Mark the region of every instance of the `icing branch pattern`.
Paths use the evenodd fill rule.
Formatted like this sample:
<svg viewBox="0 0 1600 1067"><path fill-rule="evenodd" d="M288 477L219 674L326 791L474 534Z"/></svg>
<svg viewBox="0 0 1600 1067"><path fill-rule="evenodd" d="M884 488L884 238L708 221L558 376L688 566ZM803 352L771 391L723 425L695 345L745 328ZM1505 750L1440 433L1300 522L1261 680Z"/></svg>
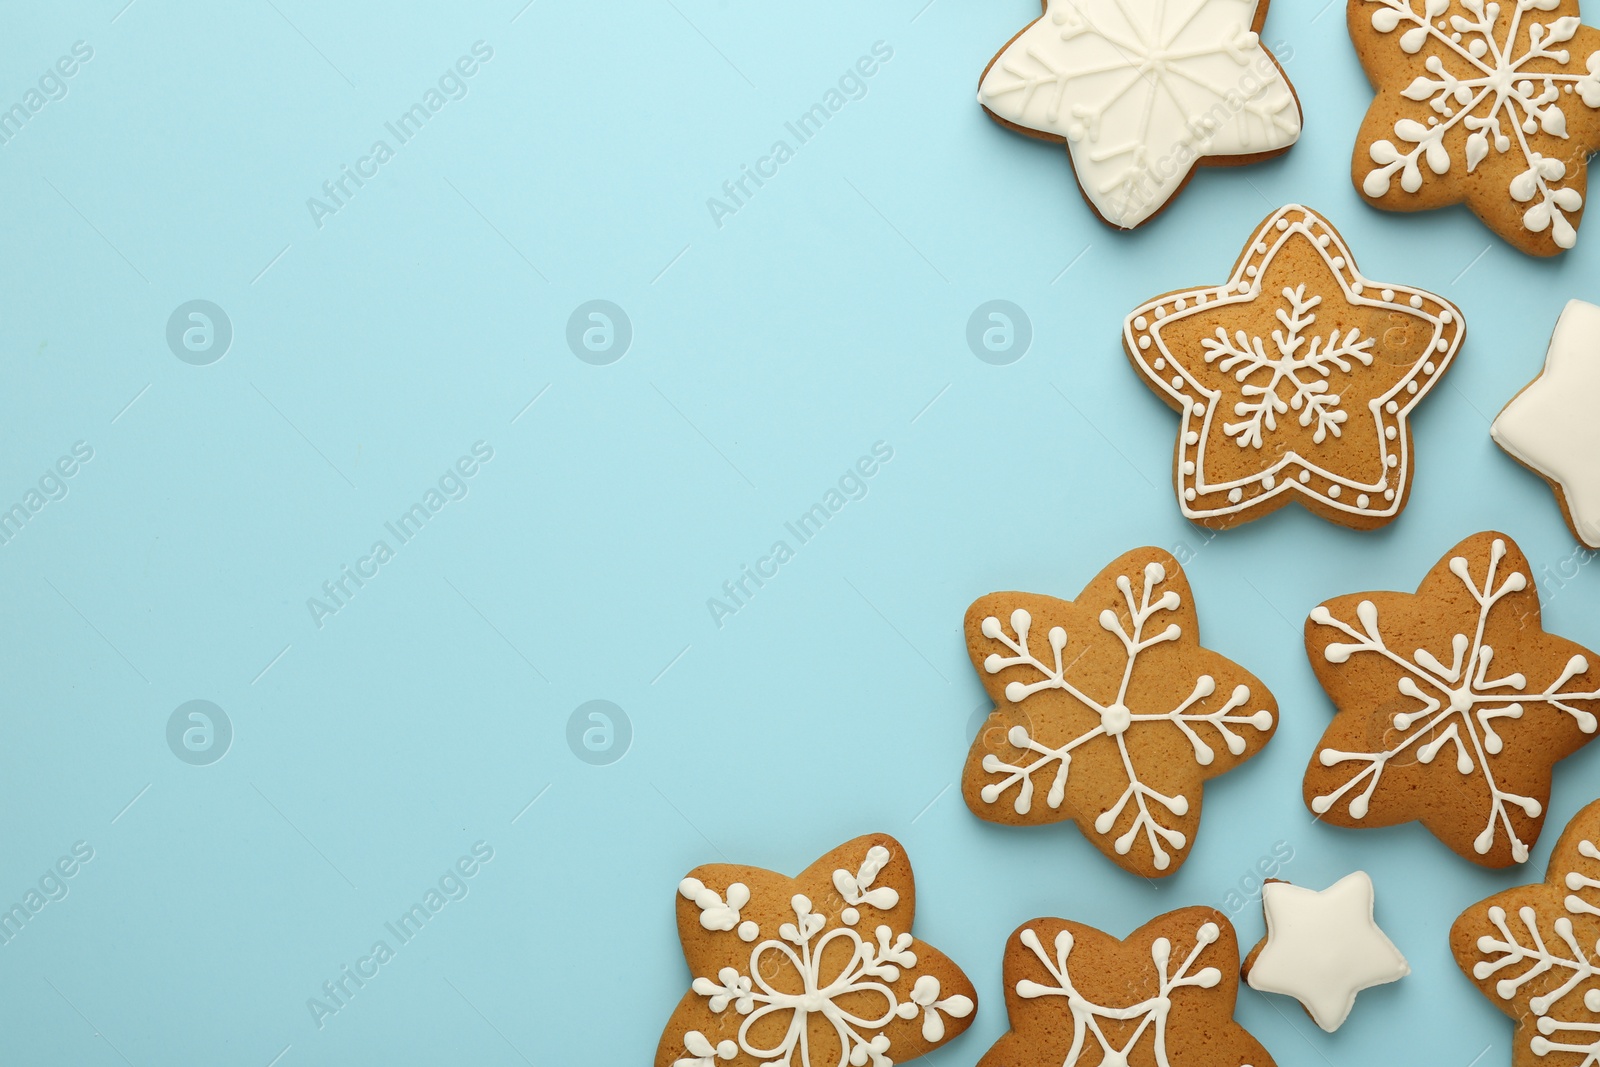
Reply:
<svg viewBox="0 0 1600 1067"><path fill-rule="evenodd" d="M1070 930L1062 929L1053 940L1054 956L1048 954L1033 928L1023 929L1020 942L1035 955L1056 984L1050 985L1024 979L1015 984L1016 995L1028 1000L1054 996L1065 997L1073 1020L1073 1041L1061 1067L1075 1067L1083 1055L1087 1041L1092 1038L1100 1053L1092 1062L1106 1064L1128 1064L1136 1046L1148 1036L1157 1067L1168 1067L1167 1034L1173 991L1187 987L1214 988L1222 981L1221 971L1215 966L1194 967L1208 948L1221 938L1218 924L1207 921L1198 927L1195 945L1174 970L1170 939L1158 936L1150 945L1150 955L1160 982L1157 994L1126 1006L1099 1005L1088 999L1074 987L1070 972L1070 958L1076 940ZM1138 1024L1115 1044L1106 1033L1101 1020Z"/></svg>
<svg viewBox="0 0 1600 1067"><path fill-rule="evenodd" d="M1532 580L1520 568L1499 574L1508 546L1498 537L1492 542L1481 585L1465 556L1452 556L1447 567L1478 605L1475 632L1454 634L1447 662L1425 648L1407 656L1391 648L1385 639L1378 609L1369 599L1357 603L1355 626L1319 605L1309 616L1314 625L1336 629L1352 640L1328 644L1322 653L1329 663L1343 664L1357 657L1380 656L1402 671L1396 684L1399 695L1414 705L1392 715L1392 724L1400 738L1392 747L1376 752L1346 751L1330 747L1320 750L1317 759L1323 767L1353 765L1355 771L1336 790L1314 797L1311 807L1319 815L1344 802L1352 819L1363 819L1389 763L1406 753L1428 766L1443 754L1460 776L1481 776L1490 797L1487 823L1472 845L1479 856L1488 854L1501 831L1506 835L1516 862L1526 862L1529 850L1510 819L1513 807L1536 819L1543 811L1539 800L1509 791L1497 779L1490 761L1505 748L1501 730L1512 729L1530 707L1543 705L1569 715L1585 735L1596 732L1597 717L1574 702L1600 699L1600 692L1563 688L1590 668L1584 655L1572 655L1555 678L1540 688L1530 689L1530 680L1518 670L1492 674L1496 650L1485 640L1485 630L1496 607L1506 596L1530 588Z"/></svg>
<svg viewBox="0 0 1600 1067"><path fill-rule="evenodd" d="M1155 213L1175 191L1192 163L1203 155L1267 153L1285 149L1297 139L1302 121L1294 95L1251 29L1257 3L1228 0L1048 0L1045 13L1002 51L981 82L978 101L1004 121L1066 139L1090 202L1112 224L1132 228Z"/></svg>
<svg viewBox="0 0 1600 1067"><path fill-rule="evenodd" d="M1473 964L1472 975L1481 982L1505 971L1493 988L1498 998L1511 1002L1527 984L1537 982L1548 991L1527 999L1537 1033L1530 1040L1530 1052L1541 1058L1553 1052L1580 1054L1584 1057L1576 1067L1593 1067L1600 1062L1600 1020L1561 1018L1580 1005L1591 1014L1600 1015L1600 945L1591 943L1587 950L1572 917L1600 916L1600 878L1595 877L1600 865L1591 865L1589 871L1568 870L1559 884L1572 892L1562 901L1565 912L1548 924L1548 933L1541 932L1541 914L1532 906L1517 907L1514 921L1505 908L1495 904L1487 909L1487 919L1495 932L1478 937L1476 947L1485 958ZM1590 861L1600 861L1600 849L1588 838L1577 842L1578 857ZM1590 921L1588 933L1595 932Z"/></svg>
<svg viewBox="0 0 1600 1067"><path fill-rule="evenodd" d="M1399 94L1430 109L1425 122L1405 116L1393 124L1395 140L1379 139L1369 146L1372 168L1361 183L1365 194L1376 199L1389 193L1397 176L1403 192L1417 194L1429 175L1443 176L1459 165L1469 175L1491 154L1514 154L1521 169L1510 181L1506 192L1516 203L1528 205L1520 222L1529 233L1548 233L1557 248L1571 249L1577 234L1569 215L1583 208L1583 195L1567 183L1569 164L1564 158L1536 150L1534 137L1568 141L1568 108L1600 109L1600 52L1574 53L1569 46L1581 28L1578 16L1547 17L1562 5L1559 0L1369 0L1372 28L1391 37L1400 51L1413 56L1429 48L1422 70ZM1466 133L1458 160L1444 142L1458 128ZM1565 154L1582 155L1576 146Z"/></svg>
<svg viewBox="0 0 1600 1067"><path fill-rule="evenodd" d="M1015 786L1014 810L1025 815L1034 804L1034 773L1056 767L1044 800L1052 810L1062 806L1074 751L1094 739L1108 738L1115 744L1128 784L1120 798L1095 818L1094 831L1109 836L1130 809L1133 817L1113 845L1118 855L1127 855L1142 832L1158 871L1171 866L1169 849L1183 850L1187 836L1163 822L1162 812L1183 817L1190 809L1185 795L1167 795L1141 782L1128 736L1157 722L1178 728L1190 742L1195 762L1204 768L1216 759L1213 743L1220 742L1236 757L1248 747L1239 729L1270 730L1274 718L1268 710L1241 711L1250 699L1249 687L1237 684L1219 707L1208 711L1198 707L1218 690L1215 678L1203 673L1195 679L1190 694L1174 707L1158 711L1132 709L1126 704L1136 665L1146 649L1180 639L1181 629L1175 622L1161 627L1159 615L1177 610L1182 602L1176 590L1156 591L1168 578L1164 565L1153 561L1144 566L1142 593L1136 596L1130 577L1120 574L1115 581L1128 611L1128 624L1110 607L1100 613L1098 624L1121 641L1126 659L1117 692L1104 703L1085 692L1066 676L1071 663L1062 659L1070 637L1062 626L1052 627L1046 636L1049 660L1041 660L1034 650L1031 613L1019 608L1010 615L1011 635L995 615L982 620L982 634L1009 649L1011 655L989 654L982 667L990 675L1010 667L1025 666L1038 674L1037 681L1009 681L1004 694L1014 704L1044 690L1061 690L1098 716L1098 723L1057 748L1039 742L1025 725L1012 725L1006 741L1022 755L1008 763L992 752L984 756L982 770L1002 777L981 787L980 798L990 805Z"/></svg>
<svg viewBox="0 0 1600 1067"><path fill-rule="evenodd" d="M1329 392L1329 378L1337 371L1349 374L1353 360L1371 367L1375 338L1365 337L1354 326L1341 338L1336 328L1327 337L1306 335L1316 323L1315 308L1323 301L1319 295L1307 296L1304 285L1282 289L1284 305L1275 311L1282 328L1271 332L1274 354L1269 355L1261 337L1252 337L1239 328L1230 340L1226 328L1217 326L1214 337L1201 339L1206 361L1241 382L1242 399L1233 408L1242 421L1223 424L1224 432L1235 439L1239 447L1262 448L1264 430L1277 430L1277 416L1296 411L1301 427L1314 427L1313 442L1321 445L1329 433L1338 438L1349 413L1340 409L1340 394ZM1281 383L1293 390L1287 402L1279 393ZM1250 380L1261 372L1269 374L1265 383Z"/></svg>
<svg viewBox="0 0 1600 1067"><path fill-rule="evenodd" d="M878 844L869 848L858 871L834 870L832 883L849 906L840 913L841 925L832 927L805 894L796 894L788 901L795 917L752 946L746 967L723 966L714 977L695 977L691 987L717 1015L731 1008L743 1018L736 1037L714 1045L698 1030L684 1034L686 1056L674 1061L673 1067L712 1067L743 1052L765 1064L806 1067L812 1064L809 1034L811 1016L820 1015L834 1028L839 1044L837 1067L891 1067L890 1038L881 1031L894 1020L922 1017L921 1036L932 1044L945 1037L945 1017L965 1019L976 1007L966 995L941 996L940 980L929 973L919 976L908 991L896 992L895 984L917 965L912 936L880 923L868 938L853 927L861 920L856 905L891 912L901 902L897 889L872 884L891 857L888 849ZM701 925L712 930L732 930L738 918L725 913L735 899L746 903L750 894L739 882L728 886L726 902L700 903L708 891L695 879L686 879L679 891L702 908ZM773 1015L788 1019L780 1038L768 1046L752 1036L752 1027ZM755 923L738 925L738 936L748 943L761 937ZM798 980L776 981L786 971L798 976ZM691 897L689 882L701 887Z"/></svg>

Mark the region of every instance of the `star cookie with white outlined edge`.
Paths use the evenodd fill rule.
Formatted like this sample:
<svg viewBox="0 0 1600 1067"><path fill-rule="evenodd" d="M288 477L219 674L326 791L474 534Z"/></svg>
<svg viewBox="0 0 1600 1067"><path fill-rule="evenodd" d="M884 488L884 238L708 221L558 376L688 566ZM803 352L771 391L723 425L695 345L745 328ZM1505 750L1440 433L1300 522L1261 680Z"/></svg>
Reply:
<svg viewBox="0 0 1600 1067"><path fill-rule="evenodd" d="M1546 480L1556 492L1564 517L1575 537L1586 547L1600 549L1600 307L1573 299L1560 315L1541 374L1506 405L1490 427L1493 440L1517 461Z"/></svg>
<svg viewBox="0 0 1600 1067"><path fill-rule="evenodd" d="M1302 784L1305 804L1323 823L1351 829L1418 821L1458 855L1492 869L1525 862L1543 826L1555 763L1594 740L1600 727L1600 662L1592 651L1542 629L1539 598L1528 561L1511 539L1493 531L1476 534L1456 545L1424 577L1416 593L1376 592L1340 596L1313 609L1305 626L1306 650L1318 680L1338 709L1311 758Z"/></svg>
<svg viewBox="0 0 1600 1067"><path fill-rule="evenodd" d="M873 833L836 847L793 879L764 869L723 863L698 867L678 885L677 926L692 982L664 1030L654 1061L655 1067L745 1067L781 1063L791 1067L889 1066L925 1054L961 1034L973 1020L977 1002L972 983L948 957L910 934L916 898L910 863L901 845L889 835Z"/></svg>
<svg viewBox="0 0 1600 1067"><path fill-rule="evenodd" d="M1262 899L1267 935L1246 958L1241 971L1248 985L1259 991L1295 997L1322 1030L1333 1033L1346 1021L1360 991L1396 981L1410 974L1409 964L1375 922L1373 884L1365 871L1355 871L1320 892L1272 879L1263 886Z"/></svg>
<svg viewBox="0 0 1600 1067"><path fill-rule="evenodd" d="M1022 925L1007 941L1002 966L1010 1028L978 1062L977 1067L1128 1065L1198 1067L1275 1067L1270 1053L1233 1019L1239 983L1237 935L1225 915L1213 909L1197 905L1159 915L1121 941L1093 927L1057 918L1039 918Z"/></svg>
<svg viewBox="0 0 1600 1067"><path fill-rule="evenodd" d="M1551 854L1545 881L1504 891L1466 908L1451 926L1450 947L1458 965L1487 999L1516 1022L1511 1060L1512 1067L1590 1067L1600 1061L1600 921L1600 804L1599 800L1582 809L1567 826Z"/></svg>
<svg viewBox="0 0 1600 1067"><path fill-rule="evenodd" d="M1113 560L1072 602L1030 593L1004 592L981 597L968 609L964 624L969 655L996 709L971 747L962 777L963 798L979 818L1007 825L1044 825L1071 819L1095 847L1124 869L1151 879L1173 873L1181 865L1200 826L1203 783L1249 760L1270 740L1277 725L1277 703L1263 683L1241 666L1200 644L1198 617L1189 583L1176 559L1158 548L1140 548Z"/></svg>
<svg viewBox="0 0 1600 1067"><path fill-rule="evenodd" d="M1461 312L1442 297L1411 285L1373 282L1359 273L1347 243L1325 219L1305 206L1287 205L1268 217L1251 237L1225 284L1171 292L1144 303L1126 317L1124 349L1151 389L1182 415L1175 452L1174 483L1183 516L1203 526L1222 530L1261 517L1295 500L1327 521L1362 530L1391 523L1407 502L1412 478L1411 412L1448 369L1466 334Z"/></svg>
<svg viewBox="0 0 1600 1067"><path fill-rule="evenodd" d="M1079 187L1097 216L1113 227L1132 230L1167 207L1200 165L1240 165L1278 156L1299 140L1302 116L1294 89L1258 36L1267 15L1268 0L1195 0L1181 5L1167 0L1045 0L1043 15L1017 34L990 62L980 79L978 102L1001 125L1034 138L1066 144Z"/></svg>

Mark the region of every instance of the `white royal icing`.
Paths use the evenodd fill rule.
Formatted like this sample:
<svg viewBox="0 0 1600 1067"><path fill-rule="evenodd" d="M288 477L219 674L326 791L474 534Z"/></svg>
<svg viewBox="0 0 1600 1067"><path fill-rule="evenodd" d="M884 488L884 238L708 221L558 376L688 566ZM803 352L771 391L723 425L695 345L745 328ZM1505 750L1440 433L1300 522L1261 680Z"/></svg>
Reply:
<svg viewBox="0 0 1600 1067"><path fill-rule="evenodd" d="M1093 1038L1099 1052L1092 1062L1100 1064L1128 1064L1135 1048L1148 1034L1156 1067L1172 1067L1168 1060L1166 1036L1174 991L1187 987L1214 988L1221 980L1221 971L1213 965L1190 971L1207 949L1221 938L1217 924L1208 921L1197 929L1195 946L1170 974L1172 943L1165 937L1155 939L1151 946L1151 957L1160 979L1157 994L1128 1005L1098 1005L1084 997L1071 982L1069 959L1075 940L1070 930L1063 929L1054 937L1054 958L1048 955L1033 928L1024 929L1020 935L1021 943L1034 953L1056 984L1047 985L1029 980L1019 980L1014 988L1018 996L1029 1000L1053 996L1065 997L1073 1022L1073 1042L1060 1067L1076 1067L1085 1051L1086 1039ZM1100 1020L1138 1024L1119 1046L1107 1035ZM1122 1034L1126 1031L1119 1027L1114 1032Z"/></svg>
<svg viewBox="0 0 1600 1067"><path fill-rule="evenodd" d="M1580 540L1590 548L1600 548L1600 417L1595 412L1600 403L1600 307L1574 299L1566 307L1557 323L1540 376L1508 404L1490 427L1495 442L1514 457L1558 485Z"/></svg>
<svg viewBox="0 0 1600 1067"><path fill-rule="evenodd" d="M1389 193L1397 173L1402 191L1416 195L1428 175L1471 174L1490 153L1516 153L1525 168L1508 184L1507 195L1519 204L1529 204L1521 220L1526 231L1549 233L1557 247L1573 248L1577 232L1566 214L1580 211L1584 201L1577 189L1561 184L1573 170L1561 156L1540 154L1529 143L1538 134L1568 140L1566 107L1600 108L1600 52L1574 52L1568 46L1581 27L1576 15L1544 20L1539 15L1559 8L1560 0L1382 0L1366 0L1372 26L1406 56L1429 50L1423 70L1399 95L1429 108L1395 121L1394 132L1401 145L1385 138L1373 142L1368 152L1375 167L1366 174L1361 188L1374 199ZM1464 139L1450 136L1458 126L1468 132ZM1459 140L1460 159L1446 143ZM1562 156L1581 152L1562 148Z"/></svg>
<svg viewBox="0 0 1600 1067"><path fill-rule="evenodd" d="M1262 895L1267 931L1266 942L1245 976L1248 984L1257 990L1291 996L1300 1001L1321 1029L1333 1033L1347 1018L1361 990L1399 980L1411 972L1408 963L1375 922L1373 885L1367 873L1358 870L1319 892L1281 882L1267 882Z"/></svg>
<svg viewBox="0 0 1600 1067"><path fill-rule="evenodd" d="M1250 155L1286 149L1299 138L1301 114L1289 84L1251 30L1259 0L1048 0L1044 15L1022 32L997 58L980 83L978 101L993 114L1016 125L1065 138L1083 191L1100 215L1114 225L1130 229L1156 213L1182 185L1198 159L1209 156Z"/></svg>
<svg viewBox="0 0 1600 1067"><path fill-rule="evenodd" d="M1319 214L1301 205L1287 205L1270 216L1252 237L1245 255L1226 284L1166 295L1139 306L1125 319L1125 343L1135 362L1157 390L1172 398L1182 413L1175 479L1182 513L1194 521L1237 516L1285 493L1299 493L1353 517L1388 520L1399 512L1411 474L1407 417L1450 365L1465 335L1461 312L1438 295L1407 285L1374 282L1360 274L1344 241ZM1343 333L1320 326L1321 302L1301 287L1264 294L1260 280L1284 248L1299 238L1314 248L1348 304L1386 312L1385 334L1417 330L1426 340L1412 366L1362 411L1352 410L1340 395L1341 383L1352 382L1374 366L1374 349L1380 340L1353 329ZM1344 437L1357 424L1373 437L1380 474L1375 478L1348 473L1337 466L1338 449L1308 455L1272 440L1280 419L1312 427L1315 446ZM1199 353L1172 348L1165 334L1169 327L1197 315L1226 319L1227 311L1262 300L1271 300L1279 326L1266 338L1218 325ZM1219 448L1231 456L1244 449L1261 456L1260 467L1242 477L1213 479L1211 458ZM1189 364L1216 365L1239 383L1237 389L1217 390L1201 384ZM1374 373L1393 374L1393 368L1381 366Z"/></svg>
<svg viewBox="0 0 1600 1067"><path fill-rule="evenodd" d="M1216 758L1211 745L1195 730L1198 725L1210 726L1233 755L1243 754L1247 743L1233 728L1247 726L1260 732L1272 727L1273 715L1265 710L1237 714L1250 700L1249 687L1238 684L1220 705L1208 711L1197 708L1216 692L1216 680L1206 673L1195 677L1190 695L1171 708L1152 711L1133 709L1127 703L1136 662L1147 648L1179 639L1182 630L1175 622L1148 634L1145 627L1161 613L1178 610L1182 599L1173 589L1154 595L1168 576L1162 563L1150 562L1143 569L1143 592L1137 599L1129 576L1116 578L1129 614L1131 633L1115 610L1107 609L1099 615L1099 626L1121 639L1126 660L1117 691L1101 702L1067 679L1066 673L1074 661L1062 661L1069 634L1061 627L1052 627L1047 636L1052 659L1048 663L1037 658L1030 646L1031 613L1019 608L1010 614L1011 636L996 616L987 617L980 626L984 636L1005 646L1013 655L990 654L982 666L989 675L1022 664L1041 675L1035 682L1011 681L1004 692L1007 700L1016 704L1045 689L1063 690L1100 717L1098 724L1054 749L1034 739L1026 725L1013 725L1007 735L1008 744L1024 754L1017 763L1006 763L992 752L983 757L983 771L1004 776L980 788L980 799L989 805L1014 786L1020 786L1013 806L1020 815L1032 810L1034 772L1058 764L1045 801L1054 810L1062 805L1074 749L1095 738L1111 737L1118 747L1129 784L1119 798L1095 819L1094 832L1104 836L1114 831L1131 800L1135 814L1127 828L1112 844L1119 856L1128 854L1142 830L1156 869L1166 870L1172 859L1165 846L1180 850L1187 846L1186 835L1159 820L1162 809L1182 817L1190 808L1186 796L1167 796L1145 785L1138 777L1136 753L1131 751L1126 738L1159 723L1179 729L1189 742L1196 765L1207 766Z"/></svg>
<svg viewBox="0 0 1600 1067"><path fill-rule="evenodd" d="M1455 770L1462 776L1481 776L1491 798L1485 827L1473 844L1478 855L1487 854L1503 828L1517 862L1525 862L1530 852L1511 823L1509 807L1516 807L1533 819L1543 810L1539 800L1504 790L1489 763L1506 747L1500 731L1515 729L1527 705L1543 705L1571 716L1584 734L1596 732L1597 716L1569 702L1600 699L1600 691L1562 688L1590 668L1586 657L1574 654L1543 689L1530 689L1530 678L1516 670L1491 678L1489 672L1497 650L1484 641L1485 628L1497 604L1508 595L1533 586L1529 574L1514 568L1495 584L1508 547L1497 537L1492 544L1481 585L1472 575L1472 562L1461 556L1452 557L1447 566L1479 606L1472 634L1454 634L1448 664L1426 649L1416 649L1408 658L1386 644L1378 608L1370 599L1359 602L1356 612L1359 628L1333 616L1324 605L1313 609L1309 618L1315 625L1334 628L1353 640L1327 644L1323 654L1328 663L1342 664L1357 656L1379 655L1402 670L1396 689L1408 706L1392 715L1394 745L1381 751L1366 753L1323 748L1317 758L1325 768L1354 762L1359 768L1336 791L1313 798L1312 811L1322 815L1364 782L1364 788L1347 802L1350 817L1363 819L1389 761L1408 754L1421 764L1431 764L1442 752L1453 753ZM1507 671L1502 660L1496 670Z"/></svg>
<svg viewBox="0 0 1600 1067"><path fill-rule="evenodd" d="M1520 974L1497 981L1494 992L1502 999L1510 1001L1524 984L1538 979L1549 991L1529 999L1529 1008L1535 1017L1537 1033L1528 1040L1531 1053L1542 1058L1553 1052L1581 1054L1584 1067L1600 1062L1600 1020L1564 1018L1580 1007L1592 1014L1600 1013L1600 947L1583 945L1575 934L1572 915L1587 923L1586 917L1600 916L1600 850L1592 840L1582 839L1577 846L1580 858L1590 861L1586 870L1568 870L1561 883L1572 892L1562 902L1566 913L1555 918L1542 934L1539 913L1529 905L1518 908L1515 928L1503 907L1491 905L1486 915L1500 936L1483 935L1475 946L1487 958L1474 964L1473 975L1481 982L1506 968L1527 964ZM1586 985L1580 996L1572 995Z"/></svg>
<svg viewBox="0 0 1600 1067"><path fill-rule="evenodd" d="M966 1018L976 1007L964 994L942 997L938 977L921 974L903 1000L890 985L918 964L910 933L894 933L888 925L878 925L869 940L852 928L860 919L855 907L844 909L854 917L840 916L845 925L829 929L827 917L813 911L811 899L797 894L790 899L795 921L781 923L776 936L754 944L746 971L723 966L715 978L696 977L691 986L718 1015L731 1007L744 1018L736 1037L714 1046L697 1030L684 1034L687 1056L674 1061L673 1067L716 1067L715 1059L730 1060L741 1052L766 1062L813 1067L807 1035L811 1015L820 1014L836 1031L841 1049L836 1067L891 1067L890 1040L882 1031L892 1020L922 1018L921 1035L931 1043L944 1039L944 1017ZM872 846L857 873L836 869L832 880L845 902L891 912L900 903L897 890L870 886L891 857L888 848ZM691 877L680 884L680 892L702 908L701 925L710 930L730 931L738 917L726 915L717 900L702 904L705 895L718 896ZM750 1028L771 1014L790 1015L782 1037L771 1048L754 1043ZM785 961L798 972L803 992L783 991L773 986L766 977ZM737 935L748 943L761 935L754 923L744 923ZM731 902L739 889L744 904L749 892L740 882L729 885L726 899ZM881 1004L881 1014L864 1013L864 1000L871 998Z"/></svg>

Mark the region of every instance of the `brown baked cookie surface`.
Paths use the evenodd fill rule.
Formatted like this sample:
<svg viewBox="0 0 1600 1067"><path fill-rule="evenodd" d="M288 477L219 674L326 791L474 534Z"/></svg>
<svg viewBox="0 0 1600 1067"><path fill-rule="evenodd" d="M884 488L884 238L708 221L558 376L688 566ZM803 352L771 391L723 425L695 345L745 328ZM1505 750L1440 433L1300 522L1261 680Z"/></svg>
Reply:
<svg viewBox="0 0 1600 1067"><path fill-rule="evenodd" d="M1090 1067L1109 1063L1138 1067L1274 1067L1272 1055L1233 1019L1239 979L1239 954L1235 931L1223 913L1204 907L1189 907L1161 915L1120 941L1092 927L1057 918L1040 918L1025 924L1008 939L1002 966L1010 1030L979 1060L978 1067Z"/></svg>
<svg viewBox="0 0 1600 1067"><path fill-rule="evenodd" d="M1352 164L1352 180L1369 204L1386 210L1410 212L1463 203L1498 235L1527 254L1549 257L1574 246L1584 207L1588 155L1600 147L1600 31L1580 24L1578 0L1348 0L1349 35L1377 94L1358 133Z"/></svg>
<svg viewBox="0 0 1600 1067"><path fill-rule="evenodd" d="M965 616L968 653L995 707L969 753L962 779L963 797L978 817L1007 825L1042 825L1070 819L1113 863L1149 878L1174 872L1183 861L1199 825L1203 783L1249 759L1272 737L1278 704L1263 683L1243 668L1200 644L1198 618L1186 577L1176 559L1159 548L1141 548L1122 555L1097 575L1074 601L1020 592L994 593L976 600Z"/></svg>
<svg viewBox="0 0 1600 1067"><path fill-rule="evenodd" d="M1484 531L1459 543L1427 573L1416 593L1376 592L1340 596L1313 609L1304 629L1308 656L1319 681L1339 710L1317 747L1304 778L1304 801L1324 822L1343 827L1384 826L1418 820L1457 854L1489 868L1525 862L1543 824L1554 764L1595 738L1600 704L1600 664L1588 649L1542 630L1538 595L1528 561L1505 534Z"/></svg>
<svg viewBox="0 0 1600 1067"><path fill-rule="evenodd" d="M1449 368L1466 335L1461 312L1442 297L1412 285L1371 281L1358 272L1352 251L1332 225L1310 208L1289 204L1268 217L1248 240L1227 282L1168 293L1145 302L1125 318L1124 350L1149 387L1181 415L1174 460L1174 483L1183 516L1207 528L1230 529L1296 501L1323 519L1357 529L1372 529L1394 521L1407 502L1413 471L1410 414Z"/></svg>
<svg viewBox="0 0 1600 1067"><path fill-rule="evenodd" d="M1466 908L1452 926L1450 942L1456 961L1485 997L1516 1022L1511 1060L1513 1067L1583 1067L1600 1061L1600 963L1595 946L1600 943L1600 802L1592 803L1574 817L1553 849L1545 882L1513 888Z"/></svg>
<svg viewBox="0 0 1600 1067"><path fill-rule="evenodd" d="M970 981L948 957L910 934L916 899L911 865L898 841L885 834L871 834L851 841L827 853L794 879L756 867L717 863L697 868L678 885L677 924L692 983L666 1026L655 1057L655 1067L738 1067L781 1062L791 1067L885 1066L910 1060L946 1043L969 1027L978 1002Z"/></svg>

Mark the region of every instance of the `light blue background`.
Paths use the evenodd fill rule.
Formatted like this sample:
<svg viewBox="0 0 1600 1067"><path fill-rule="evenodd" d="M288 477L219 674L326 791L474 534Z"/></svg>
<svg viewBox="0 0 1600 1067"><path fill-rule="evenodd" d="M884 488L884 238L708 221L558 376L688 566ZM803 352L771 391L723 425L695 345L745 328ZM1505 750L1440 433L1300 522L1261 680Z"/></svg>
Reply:
<svg viewBox="0 0 1600 1067"><path fill-rule="evenodd" d="M1083 205L1062 152L1001 130L973 102L978 72L1037 9L1031 0L781 4L675 0L316 5L306 0L99 0L9 7L0 41L0 105L9 106L80 39L95 55L0 153L4 214L0 503L9 506L80 439L95 456L0 554L5 708L0 757L0 903L18 899L77 840L95 856L0 954L0 1063L89 1064L645 1063L688 980L672 925L674 883L693 865L722 858L794 872L851 835L886 830L906 844L920 880L917 932L965 966L984 999L973 1029L929 1062L971 1065L1005 1028L999 964L1004 937L1031 916L1066 915L1121 935L1159 911L1223 898L1278 841L1295 850L1286 876L1319 887L1359 865L1377 881L1380 919L1416 970L1402 984L1365 994L1344 1031L1322 1035L1291 1001L1244 991L1237 1015L1285 1065L1508 1062L1510 1027L1456 972L1444 936L1458 910L1489 892L1538 877L1562 824L1599 791L1600 745L1561 766L1546 832L1524 871L1477 871L1416 827L1356 833L1316 825L1299 800L1299 774L1331 711L1303 657L1299 621L1319 599L1362 588L1408 588L1459 537L1494 526L1516 537L1541 575L1549 629L1600 646L1596 568L1581 568L1549 490L1491 446L1488 419L1538 368L1556 313L1569 297L1600 298L1600 232L1554 263L1523 258L1460 210L1397 218L1363 207L1348 177L1349 151L1371 93L1344 35L1340 4L1277 0L1266 27L1305 105L1306 136L1284 160L1200 175L1163 218L1131 237L1110 232ZM1369 277L1418 283L1461 304L1471 331L1454 369L1415 419L1419 476L1406 514L1382 533L1350 533L1294 509L1211 541L1177 515L1168 478L1175 418L1135 377L1119 351L1120 316L1150 294L1223 278L1253 225L1289 200L1309 202L1341 226ZM1015 833L977 821L953 789L983 699L960 640L965 605L997 587L1071 595L1115 554L1148 542L1186 553L1208 643L1269 681L1283 726L1264 754L1207 790L1205 827L1180 874L1152 885L1110 866L1069 826ZM705 603L879 439L895 458L721 630ZM315 627L306 603L480 439L495 457L342 611ZM495 858L320 1031L305 1004L480 839ZM480 39L494 58L320 230L305 204ZM894 58L720 230L705 204L879 40ZM204 768L179 762L164 741L172 709L197 697L224 707L236 733L225 759ZM972 308L998 297L1027 309L1035 340L1014 366L982 364L963 340ZM220 363L188 366L164 342L168 314L195 297L225 308L236 336ZM591 367L567 350L568 314L595 297L625 308L635 339L620 363ZM568 715L597 697L624 708L635 736L621 761L593 767L567 747ZM1254 903L1235 916L1246 946L1262 933Z"/></svg>

